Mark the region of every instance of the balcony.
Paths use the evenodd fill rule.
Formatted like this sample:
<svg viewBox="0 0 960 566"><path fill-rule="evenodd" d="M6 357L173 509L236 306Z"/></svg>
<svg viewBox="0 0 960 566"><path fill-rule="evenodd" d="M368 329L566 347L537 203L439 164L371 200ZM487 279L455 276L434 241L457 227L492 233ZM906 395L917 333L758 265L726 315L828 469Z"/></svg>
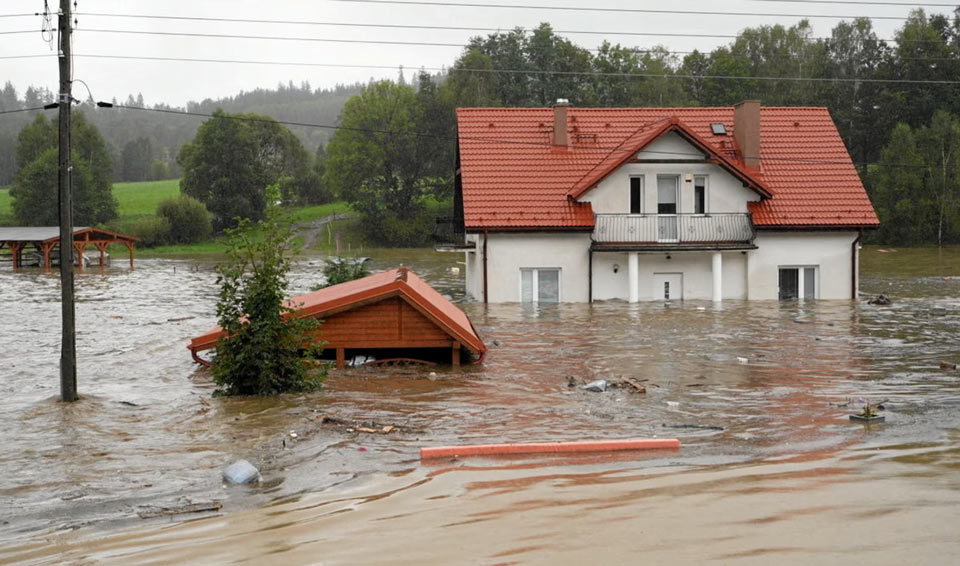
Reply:
<svg viewBox="0 0 960 566"><path fill-rule="evenodd" d="M463 221L451 216L437 218L432 236L435 249L439 251L461 251L474 248L475 244L466 242L464 225Z"/></svg>
<svg viewBox="0 0 960 566"><path fill-rule="evenodd" d="M721 213L717 214L681 214L669 215L647 214L596 214L595 227L592 237L595 249L663 250L668 249L716 250L729 249L754 249L753 241L756 234L749 213Z"/></svg>

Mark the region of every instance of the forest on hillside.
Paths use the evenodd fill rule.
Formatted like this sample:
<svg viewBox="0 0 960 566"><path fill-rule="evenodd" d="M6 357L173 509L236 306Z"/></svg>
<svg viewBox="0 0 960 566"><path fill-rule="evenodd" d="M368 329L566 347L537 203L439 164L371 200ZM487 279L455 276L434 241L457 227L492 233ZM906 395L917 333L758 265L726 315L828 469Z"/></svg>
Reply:
<svg viewBox="0 0 960 566"><path fill-rule="evenodd" d="M202 116L178 115L174 113L146 112L139 109L182 111L210 115L218 108L231 113L252 113L268 115L283 121L334 125L343 105L353 95L359 93L363 85L338 86L331 89L313 89L309 83L299 84L279 84L276 89L258 89L229 97L188 103L186 108L175 108L164 104L146 105L142 95L129 95L127 99L109 101L120 107L104 109L97 108L92 99L77 105L105 139L113 164L113 180L117 182L153 180L179 177L181 173L176 159L181 147L193 139L199 126L206 118ZM31 113L19 113L0 117L0 186L10 185L17 170L15 155L18 132L35 118ZM29 87L21 93L8 81L0 93L0 111L39 107L54 101L55 95L47 89ZM289 127L311 151L330 140L332 129Z"/></svg>
<svg viewBox="0 0 960 566"><path fill-rule="evenodd" d="M421 73L408 84L403 79L325 90L292 85L190 104L186 110L209 114L217 107L229 112L255 112L283 120L346 127L333 134L326 128L292 127L309 151L324 157L324 176L336 196L355 203L354 207L377 206L367 213L383 221L410 218L426 199L442 201L451 195L455 142L454 108L476 106L546 106L563 97L576 106L726 106L745 99L760 99L765 106L825 106L830 110L884 224L872 240L897 245L960 243L960 11L946 15L915 10L891 38L878 37L869 18L839 22L827 37L815 37L807 20L792 26L772 25L744 29L729 43L708 52L673 52L662 46L640 47L603 42L597 50L583 49L543 24L532 30L516 29L473 38L453 64L441 74ZM179 146L191 139L202 118L124 109L99 109L83 106L108 142L117 181L128 177L122 158L147 139L152 160L167 162L173 175ZM31 116L13 115L0 120L0 185L11 170L16 133ZM0 109L50 99L50 93L29 88L21 100L10 84L0 94ZM125 106L142 106L142 99L129 98Z"/></svg>

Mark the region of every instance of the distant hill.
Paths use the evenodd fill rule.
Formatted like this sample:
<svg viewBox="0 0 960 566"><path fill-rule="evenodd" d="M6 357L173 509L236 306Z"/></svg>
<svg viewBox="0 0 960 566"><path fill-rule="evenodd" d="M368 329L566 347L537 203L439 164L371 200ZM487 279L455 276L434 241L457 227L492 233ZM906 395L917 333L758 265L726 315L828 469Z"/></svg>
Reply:
<svg viewBox="0 0 960 566"><path fill-rule="evenodd" d="M180 146L194 138L197 127L207 118L121 108L99 109L89 101L77 107L91 119L106 140L114 162L114 181L137 181L161 177L178 177L180 173L175 162ZM209 114L219 107L230 113L249 112L264 114L280 120L314 124L334 125L345 102L363 88L362 84L315 90L307 83L299 85L289 83L273 89L258 89L228 97L187 103L186 111ZM16 167L14 155L17 136L21 128L34 118L35 112L0 115L0 186L11 184ZM47 90L30 87L20 97L14 86L8 82L0 92L0 111L41 106L54 100L54 94ZM146 145L148 162L160 162L167 165L159 168L160 173L147 177L145 173L134 173L124 162L124 149L131 155ZM311 154L334 133L329 129L305 127L291 127ZM145 107L142 96L131 96L125 101L112 101L125 106L140 108ZM172 110L185 109L159 104L149 108ZM145 138L150 144L140 144L134 147L134 143ZM56 112L48 111L51 118Z"/></svg>

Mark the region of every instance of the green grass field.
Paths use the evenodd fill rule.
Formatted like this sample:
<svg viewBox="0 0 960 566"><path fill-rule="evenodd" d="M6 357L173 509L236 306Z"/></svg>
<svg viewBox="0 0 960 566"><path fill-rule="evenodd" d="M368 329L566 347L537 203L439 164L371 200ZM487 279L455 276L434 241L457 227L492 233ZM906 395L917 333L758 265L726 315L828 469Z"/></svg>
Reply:
<svg viewBox="0 0 960 566"><path fill-rule="evenodd" d="M113 192L118 202L119 221L154 215L157 205L165 199L176 197L179 193L179 179L131 183L114 183ZM362 227L358 218L354 217L333 222L313 238L311 248L315 251L333 252L336 248L333 236L339 234L342 246L349 244L355 247L365 245L362 234ZM220 254L225 248L218 238L210 241L189 245L177 245L138 249L137 256ZM349 206L345 201L288 210L294 224L302 225L335 214L351 212ZM11 225L15 222L12 213L12 204L8 188L2 188L0 192L0 225ZM303 245L305 238L302 234L296 240L298 244Z"/></svg>
<svg viewBox="0 0 960 566"><path fill-rule="evenodd" d="M157 206L160 202L168 198L175 197L179 194L179 179L132 183L114 183L113 192L118 202L118 211L120 218L150 215L154 214ZM9 194L9 188L2 188L0 192L0 225L11 225L14 221L12 214L12 200Z"/></svg>
<svg viewBox="0 0 960 566"><path fill-rule="evenodd" d="M2 188L0 191L0 226L8 226L13 222L12 211L12 200L9 194L9 188Z"/></svg>
<svg viewBox="0 0 960 566"><path fill-rule="evenodd" d="M176 197L180 194L179 185L179 179L128 183L114 183L113 188L113 193L118 202L118 212L120 217L151 215L155 214L157 206L163 200Z"/></svg>

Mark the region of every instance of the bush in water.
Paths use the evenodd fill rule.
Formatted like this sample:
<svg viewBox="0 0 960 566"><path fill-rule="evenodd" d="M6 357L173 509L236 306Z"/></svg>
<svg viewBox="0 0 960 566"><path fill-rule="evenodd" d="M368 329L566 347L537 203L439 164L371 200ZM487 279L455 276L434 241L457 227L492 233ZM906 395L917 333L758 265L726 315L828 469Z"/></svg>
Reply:
<svg viewBox="0 0 960 566"><path fill-rule="evenodd" d="M281 220L276 210L270 207L265 219L256 225L240 218L238 228L227 230L227 259L217 266L220 289L217 311L219 323L225 333L218 343L213 369L214 379L220 388L218 393L230 395L270 395L293 391L308 391L318 388L326 376L326 367L313 369L311 357L318 346L305 347L317 333L318 321L294 316L294 310L284 305L290 261L292 232L289 222Z"/></svg>

